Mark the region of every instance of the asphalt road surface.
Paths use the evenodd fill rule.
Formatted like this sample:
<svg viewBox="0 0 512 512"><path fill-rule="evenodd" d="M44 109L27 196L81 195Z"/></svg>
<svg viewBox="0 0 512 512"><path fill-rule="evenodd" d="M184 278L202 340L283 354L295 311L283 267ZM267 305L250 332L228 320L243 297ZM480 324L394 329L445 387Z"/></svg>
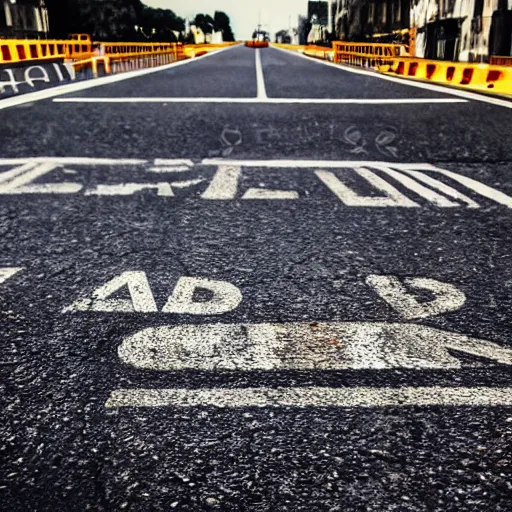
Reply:
<svg viewBox="0 0 512 512"><path fill-rule="evenodd" d="M2 415L0 425L0 509L8 511L158 510L199 511L510 511L512 507L512 185L511 104L503 100L382 77L366 71L333 66L273 48L260 50L237 47L182 64L91 81L0 103L0 294Z"/></svg>

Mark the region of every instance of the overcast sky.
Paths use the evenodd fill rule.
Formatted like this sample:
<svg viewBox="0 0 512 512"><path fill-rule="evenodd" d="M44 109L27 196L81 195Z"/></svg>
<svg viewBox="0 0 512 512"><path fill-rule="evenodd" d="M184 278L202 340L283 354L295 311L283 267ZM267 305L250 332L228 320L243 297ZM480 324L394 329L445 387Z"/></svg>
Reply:
<svg viewBox="0 0 512 512"><path fill-rule="evenodd" d="M269 31L272 35L279 30L288 28L289 19L291 15L291 26L296 27L299 14L307 15L307 0L176 0L142 0L146 4L153 7L172 9L178 16L185 18L191 18L198 13L210 14L212 18L215 10L225 11L231 20L231 25L237 39L249 39L258 23L258 14L261 9L261 21L264 30Z"/></svg>

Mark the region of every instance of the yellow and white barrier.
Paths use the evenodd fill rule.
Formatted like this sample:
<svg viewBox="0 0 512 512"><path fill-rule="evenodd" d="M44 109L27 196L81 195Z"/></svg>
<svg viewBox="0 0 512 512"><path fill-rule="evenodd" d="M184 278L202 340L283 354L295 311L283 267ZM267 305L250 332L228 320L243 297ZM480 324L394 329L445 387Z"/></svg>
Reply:
<svg viewBox="0 0 512 512"><path fill-rule="evenodd" d="M379 71L388 74L398 75L411 79L427 81L485 92L505 94L512 95L512 68L503 66L495 66L487 64L476 64L460 62L436 61L409 57L392 59L390 63L379 66Z"/></svg>

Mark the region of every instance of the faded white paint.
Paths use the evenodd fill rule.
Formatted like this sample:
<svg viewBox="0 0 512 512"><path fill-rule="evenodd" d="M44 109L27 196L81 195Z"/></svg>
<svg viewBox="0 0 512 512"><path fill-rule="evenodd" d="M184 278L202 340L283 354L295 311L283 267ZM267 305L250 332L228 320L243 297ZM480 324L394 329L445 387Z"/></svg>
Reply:
<svg viewBox="0 0 512 512"><path fill-rule="evenodd" d="M11 267L8 267L4 268L0 268L0 285L13 276L22 270L24 269L22 268Z"/></svg>
<svg viewBox="0 0 512 512"><path fill-rule="evenodd" d="M425 318L460 309L465 304L466 298L465 294L454 286L450 284L427 278L405 278L402 283L397 277L393 276L372 275L367 277L366 282L382 298L406 320ZM413 290L427 290L435 297L427 302L420 300ZM406 288L413 288L412 292Z"/></svg>
<svg viewBox="0 0 512 512"><path fill-rule="evenodd" d="M451 201L444 196L437 193L398 171L397 171L385 166L379 168L380 170L399 182L403 186L430 202L439 207L458 207L459 204Z"/></svg>
<svg viewBox="0 0 512 512"><path fill-rule="evenodd" d="M181 277L163 309L162 313L168 313L198 315L219 315L236 309L242 300L242 295L239 289L232 284L224 281L218 281L209 279L188 277ZM194 295L197 289L208 290L211 294L210 300L205 301L194 301Z"/></svg>
<svg viewBox="0 0 512 512"><path fill-rule="evenodd" d="M36 164L32 162L26 162L17 167L4 172L0 174L0 184L6 182L11 181L20 176L25 174L35 168Z"/></svg>
<svg viewBox="0 0 512 512"><path fill-rule="evenodd" d="M211 371L218 370L237 370L241 371L282 369L295 370L387 369L394 368L429 369L457 369L462 366L461 361L452 354L451 350L485 358L496 363L512 365L512 349L503 347L495 343L420 325L411 324L346 322L347 323L227 324L186 325L153 327L145 329L125 339L118 349L119 358L125 363L139 369L165 371L192 369ZM468 362L468 367L480 364Z"/></svg>
<svg viewBox="0 0 512 512"><path fill-rule="evenodd" d="M96 188L85 191L86 196L94 195L103 196L123 196L134 195L135 193L147 190L156 190L158 196L165 197L173 197L174 195L173 191L169 183L162 182L160 183L149 184L137 183L126 183L111 185L100 184Z"/></svg>
<svg viewBox="0 0 512 512"><path fill-rule="evenodd" d="M141 165L147 163L147 160L135 159L123 159L79 157L28 157L24 158L0 158L0 165L18 165L31 163L34 164L45 164L47 163L63 165L89 165L93 166L98 165L120 166L131 165Z"/></svg>
<svg viewBox="0 0 512 512"><path fill-rule="evenodd" d="M396 388L386 387L377 388L367 387L346 388L318 387L310 387L276 388L261 387L232 389L225 388L203 389L121 389L113 391L105 404L106 408L129 407L211 407L224 408L269 407L397 407L418 406L444 406L459 407L463 406L476 407L512 406L512 388L498 388L477 387L473 388L453 387L400 387Z"/></svg>
<svg viewBox="0 0 512 512"><path fill-rule="evenodd" d="M160 167L149 167L148 172L159 174L160 173L164 174L165 173L170 173L183 172L190 171L190 167L186 166L164 166Z"/></svg>
<svg viewBox="0 0 512 512"><path fill-rule="evenodd" d="M216 200L224 200L235 199L237 193L239 181L241 176L241 170L240 166L223 165L219 165L217 170L209 186L201 196L203 199Z"/></svg>
<svg viewBox="0 0 512 512"><path fill-rule="evenodd" d="M154 165L157 166L181 166L192 167L194 166L194 162L190 159L158 159L158 158L154 160Z"/></svg>
<svg viewBox="0 0 512 512"><path fill-rule="evenodd" d="M460 183L469 189L484 197L488 198L500 204L507 206L508 208L512 208L512 197L509 196L495 189L473 179L456 173L451 171L442 169L436 167L431 170L444 175Z"/></svg>
<svg viewBox="0 0 512 512"><path fill-rule="evenodd" d="M318 170L314 172L318 177L345 205L355 207L419 207L419 205L411 200L401 193L394 187L371 171L365 168L357 168L353 170L360 176L369 182L373 187L382 192L383 196L374 197L370 196L361 196L348 187L333 173L329 171Z"/></svg>
<svg viewBox="0 0 512 512"><path fill-rule="evenodd" d="M25 82L32 87L34 87L34 82L39 81L47 83L50 83L50 78L46 70L41 66L30 66L24 71ZM34 71L40 72L40 75L33 76Z"/></svg>
<svg viewBox="0 0 512 512"><path fill-rule="evenodd" d="M298 199L299 195L297 191L272 190L260 188L249 188L242 197L242 199L255 199L278 200L283 200Z"/></svg>
<svg viewBox="0 0 512 512"><path fill-rule="evenodd" d="M148 281L145 272L137 271L127 271L116 277L94 291L90 299L79 299L70 306L64 309L63 312L85 311L108 312L136 312L147 313L158 312L157 307ZM114 299L110 297L125 287L126 285L130 295L130 299Z"/></svg>
<svg viewBox="0 0 512 512"><path fill-rule="evenodd" d="M66 165L95 166L108 165L133 166L148 166L141 169L147 172L166 173L194 171L204 166L216 166L217 170L206 189L200 197L210 200L232 200L237 198L243 169L247 174L253 168L315 171L320 180L346 205L358 207L420 207L413 199L416 195L436 207L447 208L466 206L470 208L481 208L475 200L444 182L439 180L436 175L444 175L444 181L450 180L463 187L472 193L512 209L512 197L492 187L465 176L424 163L411 164L364 161L248 160L206 159L197 164L185 159L156 159L153 163L143 160L88 158L62 158L38 157L36 158L0 159L0 166L15 166L0 173L0 194L6 195L21 194L74 194L83 190L83 184L70 182L36 183L54 171L60 170L67 174L79 172L62 167ZM125 196L135 194L141 191L154 189L157 195L163 197L174 197L174 189L191 187L202 183L207 177L173 182L100 184L85 191L85 195ZM243 199L287 200L300 198L299 192L258 188L251 188L241 194ZM359 195L342 181L347 172L354 172L367 181L381 194L367 197ZM411 199L386 180L398 182L402 188L414 194ZM335 174L326 169L340 169L343 173Z"/></svg>
<svg viewBox="0 0 512 512"><path fill-rule="evenodd" d="M50 162L45 163L28 163L0 175L0 194L8 195L46 193L55 194L69 194L79 192L82 188L82 184L67 182L59 183L31 184L36 180L61 167L62 165Z"/></svg>
<svg viewBox="0 0 512 512"><path fill-rule="evenodd" d="M431 187L440 191L446 195L462 202L466 204L470 208L479 208L480 206L474 201L462 193L438 180L435 179L429 176L424 173L418 171L407 169L402 169L402 171L407 173L414 177L415 179L424 183Z"/></svg>

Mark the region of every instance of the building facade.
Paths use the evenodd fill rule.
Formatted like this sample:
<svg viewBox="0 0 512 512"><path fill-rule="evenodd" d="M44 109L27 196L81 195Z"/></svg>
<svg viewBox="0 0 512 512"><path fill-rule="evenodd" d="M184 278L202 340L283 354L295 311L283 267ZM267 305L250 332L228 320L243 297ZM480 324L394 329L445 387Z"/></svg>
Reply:
<svg viewBox="0 0 512 512"><path fill-rule="evenodd" d="M334 15L335 36L338 40L357 41L387 42L409 44L411 55L431 59L456 61L487 62L491 56L512 56L512 0L337 0Z"/></svg>
<svg viewBox="0 0 512 512"><path fill-rule="evenodd" d="M0 37L5 38L25 38L36 39L47 38L49 31L49 23L47 10L43 0L0 0Z"/></svg>

